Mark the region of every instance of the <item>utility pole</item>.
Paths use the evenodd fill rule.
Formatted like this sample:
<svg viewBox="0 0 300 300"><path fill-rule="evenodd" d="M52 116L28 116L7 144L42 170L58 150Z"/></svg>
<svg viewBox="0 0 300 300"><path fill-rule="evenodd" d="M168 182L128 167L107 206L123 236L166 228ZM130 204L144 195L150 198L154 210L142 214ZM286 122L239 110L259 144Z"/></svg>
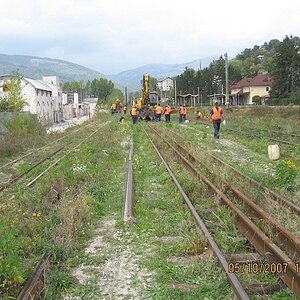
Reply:
<svg viewBox="0 0 300 300"><path fill-rule="evenodd" d="M175 96L174 94L175 104L175 108L177 105L177 91L176 80L174 80L174 90Z"/></svg>
<svg viewBox="0 0 300 300"><path fill-rule="evenodd" d="M229 106L229 93L228 76L228 56L226 52L225 55L225 83L226 94L225 99L225 105L228 106Z"/></svg>
<svg viewBox="0 0 300 300"><path fill-rule="evenodd" d="M128 103L127 94L127 87L125 87L125 103L126 107Z"/></svg>
<svg viewBox="0 0 300 300"><path fill-rule="evenodd" d="M193 104L195 108L195 91L193 89ZM191 104L191 106L192 106L192 105Z"/></svg>
<svg viewBox="0 0 300 300"><path fill-rule="evenodd" d="M198 99L197 103L199 106L200 96L200 87L198 87Z"/></svg>

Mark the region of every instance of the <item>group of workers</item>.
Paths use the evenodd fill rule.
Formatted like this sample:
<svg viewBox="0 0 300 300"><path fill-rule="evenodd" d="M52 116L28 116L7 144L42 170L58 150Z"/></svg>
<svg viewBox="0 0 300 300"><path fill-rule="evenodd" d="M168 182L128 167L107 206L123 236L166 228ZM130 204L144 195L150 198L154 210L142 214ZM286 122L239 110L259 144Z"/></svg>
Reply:
<svg viewBox="0 0 300 300"><path fill-rule="evenodd" d="M116 103L113 103L111 106L110 111L111 109L111 113L112 115L119 112L120 110L119 111ZM124 114L126 114L127 110L127 106L125 105L121 107L118 107L122 109Z"/></svg>
<svg viewBox="0 0 300 300"><path fill-rule="evenodd" d="M153 120L160 122L161 120L162 115L166 116L165 117L165 120L168 124L171 120L172 108L169 104L167 104L164 109L159 103L155 106L154 111L154 115ZM186 120L187 110L185 105L180 104L179 111L179 122L181 123L185 121ZM139 112L136 106L133 106L130 112L132 119L133 125L137 122ZM147 109L150 110L149 106Z"/></svg>
<svg viewBox="0 0 300 300"><path fill-rule="evenodd" d="M213 123L214 131L214 138L219 139L219 135L221 122L223 116L223 112L222 108L216 100L214 105L210 111L210 115ZM170 123L171 119L172 108L168 103L164 108L158 103L154 110L154 120L161 122L161 116L165 114L165 121ZM179 114L179 123L185 122L187 114L187 109L184 104L180 104L178 112ZM137 123L139 111L136 106L133 106L130 111L130 114L132 118L132 122L133 124ZM125 104L122 108L124 116L127 112L127 107ZM116 112L116 108L111 107L112 114ZM122 115L120 118L120 122L124 121L124 117ZM146 109L150 109L149 107Z"/></svg>

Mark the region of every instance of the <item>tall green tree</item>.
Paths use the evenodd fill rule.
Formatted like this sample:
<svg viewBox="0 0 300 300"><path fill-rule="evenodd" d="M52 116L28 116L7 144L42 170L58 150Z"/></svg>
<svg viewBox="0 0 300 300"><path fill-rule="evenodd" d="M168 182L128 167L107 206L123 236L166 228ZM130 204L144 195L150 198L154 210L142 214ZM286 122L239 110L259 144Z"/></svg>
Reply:
<svg viewBox="0 0 300 300"><path fill-rule="evenodd" d="M4 83L2 87L4 92L5 92L3 96L0 99L0 111L8 111L17 112L22 110L26 103L21 93L21 77L18 75L13 75L11 79Z"/></svg>
<svg viewBox="0 0 300 300"><path fill-rule="evenodd" d="M102 99L103 97L106 102L108 96L112 93L114 86L113 82L110 80L105 79L107 78L100 78L99 81L99 92L98 97Z"/></svg>
<svg viewBox="0 0 300 300"><path fill-rule="evenodd" d="M294 92L300 85L300 48L297 44L297 40L293 39L293 37L286 36L284 40L278 45L276 50L276 54L274 58L274 66L273 70L271 74L273 79L272 95L277 97L282 96L288 96L292 92Z"/></svg>
<svg viewBox="0 0 300 300"><path fill-rule="evenodd" d="M106 101L108 96L111 94L114 88L114 85L112 81L105 78L101 78L99 79L95 79L91 82L91 86L90 91L91 89L91 95L94 97L98 97L98 99L103 99Z"/></svg>

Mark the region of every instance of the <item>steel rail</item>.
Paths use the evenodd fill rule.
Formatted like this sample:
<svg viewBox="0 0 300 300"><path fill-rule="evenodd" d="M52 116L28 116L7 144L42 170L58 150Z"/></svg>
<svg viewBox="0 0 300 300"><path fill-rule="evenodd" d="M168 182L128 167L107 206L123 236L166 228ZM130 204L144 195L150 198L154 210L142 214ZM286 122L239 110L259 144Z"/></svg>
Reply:
<svg viewBox="0 0 300 300"><path fill-rule="evenodd" d="M19 175L15 177L6 184L0 188L0 192L2 192L14 183L21 179L23 177L30 172L35 168L37 167L47 160L48 160L58 153L62 151L65 148L63 147L62 147L50 154L48 156L41 160L37 163L24 172Z"/></svg>
<svg viewBox="0 0 300 300"><path fill-rule="evenodd" d="M245 136L256 137L260 139L264 139L259 134L253 133L249 133L236 130L235 130L231 128L226 128L226 130L230 131L236 134L240 134ZM300 145L299 143L297 143L289 141L281 140L277 139L267 136L268 137L264 137L268 140L274 141L279 143L284 144L298 146Z"/></svg>
<svg viewBox="0 0 300 300"><path fill-rule="evenodd" d="M228 182L224 177L215 173L211 170L207 164L200 160L190 153L176 141L172 140L172 143L184 153L185 153L185 156L195 163L203 166L210 174L215 176L219 178L222 184L228 188L236 197L242 201L242 203L248 207L248 212L253 216L258 219L268 222L268 225L272 225L270 231L275 235L274 237L279 244L291 255L293 259L295 258L300 259L300 239L288 230L280 223L277 221L269 214L262 209L236 187ZM153 128L158 135L160 133Z"/></svg>
<svg viewBox="0 0 300 300"><path fill-rule="evenodd" d="M278 202L284 206L288 207L289 209L298 215L300 215L300 207L295 204L286 198L280 195L274 191L267 187L262 184L256 180L243 173L229 164L219 158L206 150L203 146L202 146L198 144L196 145L200 148L208 155L220 164L225 166L245 179L246 179L253 185L259 188L262 188L265 193L270 196L273 200ZM176 135L181 139L183 138L176 133L177 132L171 131ZM184 141L184 143L192 144L195 145L191 142ZM198 131L197 129L190 127L194 130Z"/></svg>
<svg viewBox="0 0 300 300"><path fill-rule="evenodd" d="M27 280L23 288L17 298L17 300L30 300L41 299L41 294L45 286L46 272L49 267L50 263L50 258L51 254L50 252L46 252L43 256L41 260L36 266L33 272L31 277Z"/></svg>
<svg viewBox="0 0 300 300"><path fill-rule="evenodd" d="M28 183L27 182L26 187L30 187L34 185L41 177L51 169L58 164L69 154L75 150L82 144L95 134L102 128L106 125L110 123L110 121L107 122L101 125L101 126L82 141L74 147L68 151L68 152L58 159L48 167L36 177Z"/></svg>
<svg viewBox="0 0 300 300"><path fill-rule="evenodd" d="M300 137L300 135L295 133L281 132L282 131L271 130L260 128L256 129L259 131L264 131L270 133L270 132L277 133L284 135L294 136L296 137ZM198 122L204 125L209 125L210 123L208 122L200 121ZM231 128L228 128L227 126L226 130L230 130L240 133L240 132ZM258 137L260 136L254 133L253 135L254 135ZM282 141L280 141L284 143L289 141ZM248 135L251 135L251 133L248 133ZM254 130L252 129L251 129L249 130ZM297 144L295 145L300 145L298 144ZM275 140L276 142L276 139Z"/></svg>
<svg viewBox="0 0 300 300"><path fill-rule="evenodd" d="M228 263L222 252L214 240L206 226L189 199L182 187L169 167L167 163L163 157L147 132L143 126L144 131L153 147L167 170L173 181L176 186L184 199L186 204L190 210L195 220L207 239L209 244L212 249L218 260L220 265L226 274L226 275L237 298L242 300L246 300L250 299L240 282L235 274L228 271Z"/></svg>
<svg viewBox="0 0 300 300"><path fill-rule="evenodd" d="M266 258L269 263L286 264L286 272L278 273L278 275L295 294L298 297L300 297L300 273L297 272L296 263L291 259L268 237L237 207L234 203L200 172L184 157L170 143L166 142L170 148L174 151L177 156L184 164L196 176L198 180L202 181L211 191L215 193L222 202L229 207L234 214L236 219L236 224L239 229L246 237L261 255Z"/></svg>
<svg viewBox="0 0 300 300"><path fill-rule="evenodd" d="M124 208L123 217L123 221L126 222L131 221L129 222L134 222L135 220L133 216L133 164L132 160L133 156L133 141L131 141L130 146L130 147L127 159L127 177L126 181L125 198Z"/></svg>
<svg viewBox="0 0 300 300"><path fill-rule="evenodd" d="M1 169L19 161L24 158L28 156L37 151L40 151L53 144L54 143L56 143L61 140L64 139L69 136L81 130L90 126L92 124L88 124L83 127L71 132L64 136L49 143L39 148L34 149L28 153L7 163L3 165L0 166L0 170Z"/></svg>

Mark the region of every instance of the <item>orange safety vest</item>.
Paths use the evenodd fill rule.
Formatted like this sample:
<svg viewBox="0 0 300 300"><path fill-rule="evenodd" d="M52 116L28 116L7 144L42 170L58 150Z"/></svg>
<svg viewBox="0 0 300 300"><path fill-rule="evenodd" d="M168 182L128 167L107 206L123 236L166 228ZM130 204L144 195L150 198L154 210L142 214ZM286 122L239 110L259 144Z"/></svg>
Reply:
<svg viewBox="0 0 300 300"><path fill-rule="evenodd" d="M169 115L172 111L171 107L168 105L167 105L165 109L165 115Z"/></svg>
<svg viewBox="0 0 300 300"><path fill-rule="evenodd" d="M133 107L131 110L131 115L133 116L137 116L137 109Z"/></svg>
<svg viewBox="0 0 300 300"><path fill-rule="evenodd" d="M217 111L217 109L214 105L213 109L213 113L211 117L213 121L214 120L218 120L222 118L222 108L220 107L219 106Z"/></svg>
<svg viewBox="0 0 300 300"><path fill-rule="evenodd" d="M162 107L161 106L157 106L156 109L156 114L161 114L162 112Z"/></svg>
<svg viewBox="0 0 300 300"><path fill-rule="evenodd" d="M179 108L179 114L182 115L184 114L184 109L181 105Z"/></svg>
<svg viewBox="0 0 300 300"><path fill-rule="evenodd" d="M186 107L183 107L183 115L186 115L187 114L187 110Z"/></svg>

